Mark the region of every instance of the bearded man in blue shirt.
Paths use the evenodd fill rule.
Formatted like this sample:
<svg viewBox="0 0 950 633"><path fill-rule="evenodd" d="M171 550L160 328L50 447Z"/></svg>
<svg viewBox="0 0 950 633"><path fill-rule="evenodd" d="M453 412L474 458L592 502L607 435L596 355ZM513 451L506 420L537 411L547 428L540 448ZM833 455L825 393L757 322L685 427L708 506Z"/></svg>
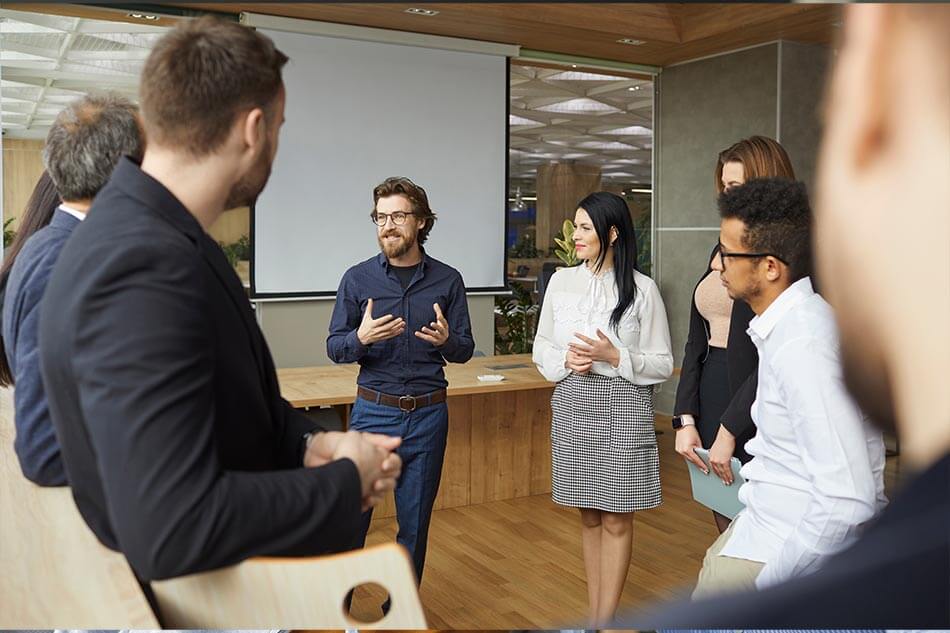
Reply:
<svg viewBox="0 0 950 633"><path fill-rule="evenodd" d="M464 286L460 272L426 254L423 246L436 220L424 190L407 178L392 177L373 190L374 208L370 216L376 226L381 253L348 269L340 282L327 341L328 356L336 363L359 362L358 395L350 416L350 429L403 437L398 452L403 461L402 474L394 491L398 526L397 542L406 547L413 560L418 583L423 573L429 524L440 481L448 428L447 385L443 369L447 362L466 363L473 355L474 345ZM363 545L373 512L364 513L358 547Z"/></svg>

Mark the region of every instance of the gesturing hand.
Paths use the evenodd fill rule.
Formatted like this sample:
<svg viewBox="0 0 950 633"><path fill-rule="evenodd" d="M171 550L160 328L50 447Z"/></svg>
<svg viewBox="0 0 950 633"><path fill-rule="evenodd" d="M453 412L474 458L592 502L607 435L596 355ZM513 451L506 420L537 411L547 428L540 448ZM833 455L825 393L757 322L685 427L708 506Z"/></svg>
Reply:
<svg viewBox="0 0 950 633"><path fill-rule="evenodd" d="M405 321L401 318L397 318L390 314L374 319L372 315L373 299L368 299L366 308L360 325L357 331L357 336L361 344L366 346L376 342L393 338L402 334L405 330Z"/></svg>
<svg viewBox="0 0 950 633"><path fill-rule="evenodd" d="M415 332L415 336L432 344L437 347L442 346L447 340L449 336L449 327L438 303L432 304L435 312L436 318L435 322L430 322L428 327L424 326L419 331Z"/></svg>
<svg viewBox="0 0 950 633"><path fill-rule="evenodd" d="M618 367L620 363L620 356L619 351L602 331L598 328L597 333L598 340L594 340L579 333L573 335L585 344L574 343L570 343L569 347L574 353L580 357L595 361L607 362L614 367Z"/></svg>

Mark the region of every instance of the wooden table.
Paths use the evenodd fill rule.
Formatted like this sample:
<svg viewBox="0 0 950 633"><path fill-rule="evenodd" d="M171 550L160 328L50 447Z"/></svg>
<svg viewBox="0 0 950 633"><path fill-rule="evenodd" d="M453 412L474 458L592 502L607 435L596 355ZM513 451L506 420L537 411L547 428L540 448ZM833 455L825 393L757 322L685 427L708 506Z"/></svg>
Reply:
<svg viewBox="0 0 950 633"><path fill-rule="evenodd" d="M448 385L449 430L440 491L435 503L436 510L532 495L549 493L551 489L550 400L554 385L540 376L529 354L474 358L463 365L449 364L445 369ZM283 396L295 407L334 406L347 419L350 406L355 401L358 364L277 370ZM394 516L394 507L390 498L378 508L375 516ZM498 383L482 383L476 377L483 374L502 374L506 379Z"/></svg>

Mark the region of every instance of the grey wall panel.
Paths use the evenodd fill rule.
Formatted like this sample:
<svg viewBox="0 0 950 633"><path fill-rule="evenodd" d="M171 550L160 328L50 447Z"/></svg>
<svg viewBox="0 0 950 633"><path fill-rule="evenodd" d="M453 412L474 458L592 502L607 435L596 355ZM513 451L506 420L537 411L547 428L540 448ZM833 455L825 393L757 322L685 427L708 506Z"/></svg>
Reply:
<svg viewBox="0 0 950 633"><path fill-rule="evenodd" d="M659 227L716 226L714 172L718 152L740 139L755 134L776 136L777 43L666 69L660 76L660 117L658 123Z"/></svg>
<svg viewBox="0 0 950 633"><path fill-rule="evenodd" d="M821 134L820 115L819 111L830 60L830 50L824 46L782 42L781 66L780 121L781 142L788 152L798 179L804 181L812 192L817 152Z"/></svg>

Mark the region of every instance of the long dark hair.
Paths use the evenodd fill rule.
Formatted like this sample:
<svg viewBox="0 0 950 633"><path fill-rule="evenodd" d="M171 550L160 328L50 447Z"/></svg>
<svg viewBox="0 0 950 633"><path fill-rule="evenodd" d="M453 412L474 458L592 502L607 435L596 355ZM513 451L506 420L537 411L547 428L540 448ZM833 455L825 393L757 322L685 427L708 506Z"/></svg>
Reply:
<svg viewBox="0 0 950 633"><path fill-rule="evenodd" d="M613 268L618 291L618 302L611 315L609 322L615 333L619 328L619 324L625 312L634 302L637 290L634 273L637 268L637 242L635 230L626 201L618 195L607 192L595 192L586 197L578 203L578 207L584 209L590 217L601 246L601 250L593 266L595 274L600 271L605 261L610 240L610 228L616 228L617 237L613 244Z"/></svg>
<svg viewBox="0 0 950 633"><path fill-rule="evenodd" d="M40 229L49 224L54 213L61 202L59 195L48 172L44 171L36 184L22 216L14 239L10 246L5 249L5 255L0 272L0 310L4 302L8 278L17 256L28 239ZM0 336L0 387L13 386L14 380L11 369L7 361L4 342Z"/></svg>

